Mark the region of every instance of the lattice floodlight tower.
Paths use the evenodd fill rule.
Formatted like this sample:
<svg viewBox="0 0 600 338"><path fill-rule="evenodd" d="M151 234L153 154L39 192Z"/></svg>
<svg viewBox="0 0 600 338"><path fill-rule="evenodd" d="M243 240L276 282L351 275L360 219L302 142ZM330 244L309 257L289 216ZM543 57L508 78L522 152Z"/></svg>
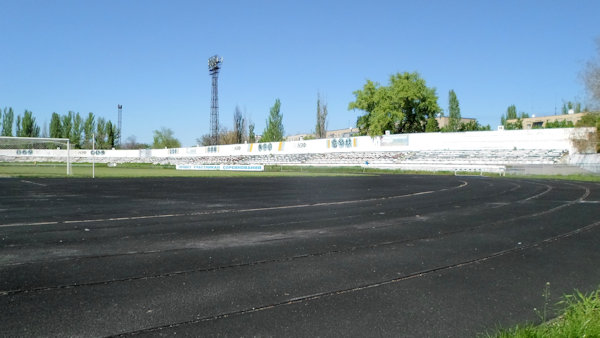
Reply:
<svg viewBox="0 0 600 338"><path fill-rule="evenodd" d="M210 119L211 129L210 136L212 145L218 145L219 126L218 107L218 75L223 59L217 55L215 55L208 59L208 65L209 73L212 77L212 85L211 108L211 112Z"/></svg>

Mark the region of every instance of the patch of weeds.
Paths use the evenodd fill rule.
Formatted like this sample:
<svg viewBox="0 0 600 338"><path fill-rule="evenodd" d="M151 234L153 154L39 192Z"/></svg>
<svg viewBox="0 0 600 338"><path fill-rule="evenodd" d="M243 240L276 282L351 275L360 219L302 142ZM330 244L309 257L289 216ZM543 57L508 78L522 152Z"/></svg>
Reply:
<svg viewBox="0 0 600 338"><path fill-rule="evenodd" d="M515 337L519 338L550 337L600 337L600 287L596 290L590 293L584 294L576 289L572 295L564 295L561 301L557 304L561 311L559 316L549 321L548 302L550 295L550 284L547 283L543 294L545 301L543 308L539 311L536 310L542 321L540 325L527 324L523 325L518 325L512 328L504 329L498 329L495 333L483 335L486 337L493 337L504 338Z"/></svg>

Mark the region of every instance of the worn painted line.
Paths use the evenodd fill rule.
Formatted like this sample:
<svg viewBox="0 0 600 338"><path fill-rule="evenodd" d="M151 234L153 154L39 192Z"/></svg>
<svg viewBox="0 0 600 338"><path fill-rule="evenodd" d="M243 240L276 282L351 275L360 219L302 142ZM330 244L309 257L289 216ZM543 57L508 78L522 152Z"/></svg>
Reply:
<svg viewBox="0 0 600 338"><path fill-rule="evenodd" d="M239 316L272 309L278 307L311 301L335 296L363 291L426 276L436 273L447 271L469 266L517 252L521 252L530 249L538 247L588 231L600 225L600 222L596 222L569 232L548 238L526 245L499 251L486 256L442 266L435 267L428 269L411 273L400 277L339 290L326 291L318 293L294 297L277 303L259 306L232 312L217 314L213 316L203 317L175 323L117 334L109 337L120 337L160 331L166 329L205 322L209 322L234 316Z"/></svg>
<svg viewBox="0 0 600 338"><path fill-rule="evenodd" d="M364 199L343 201L315 203L311 204L302 204L283 206L257 208L241 209L237 210L233 209L227 209L187 213L152 215L124 217L91 219L83 220L71 220L47 222L27 223L17 223L0 225L0 227L35 226L44 225L90 223L105 222L124 221L150 219L207 215L227 213L241 213L293 209L312 207L318 207L340 205L362 203L382 200L386 200L410 197L463 188L469 184L465 181L461 181L460 185L454 187L437 190L426 191L394 196L388 196Z"/></svg>
<svg viewBox="0 0 600 338"><path fill-rule="evenodd" d="M47 186L46 184L38 183L26 180L21 180L21 182L35 185L40 186L46 187Z"/></svg>

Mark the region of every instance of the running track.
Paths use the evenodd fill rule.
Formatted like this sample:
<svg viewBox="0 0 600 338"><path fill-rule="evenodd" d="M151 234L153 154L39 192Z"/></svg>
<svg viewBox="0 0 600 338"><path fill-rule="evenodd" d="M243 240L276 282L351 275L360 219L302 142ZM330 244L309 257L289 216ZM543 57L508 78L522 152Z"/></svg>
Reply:
<svg viewBox="0 0 600 338"><path fill-rule="evenodd" d="M477 177L384 175L351 177L250 178L94 179L0 179L0 336L169 336L176 335L193 336L473 336L496 327L539 320L534 309L544 306L543 289L549 281L552 305L565 292L594 290L600 283L600 184L590 183Z"/></svg>

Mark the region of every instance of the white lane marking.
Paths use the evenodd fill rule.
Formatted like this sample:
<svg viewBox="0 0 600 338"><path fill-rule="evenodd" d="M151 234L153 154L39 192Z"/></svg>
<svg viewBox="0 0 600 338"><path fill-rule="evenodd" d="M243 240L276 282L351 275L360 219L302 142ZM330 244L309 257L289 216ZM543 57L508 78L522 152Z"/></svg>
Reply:
<svg viewBox="0 0 600 338"><path fill-rule="evenodd" d="M546 186L546 190L540 193L529 197L519 201L517 202L522 202L529 201L529 200L537 198L545 194L550 192L553 188L552 186L546 184L542 184L534 182L529 182L535 184L542 185Z"/></svg>
<svg viewBox="0 0 600 338"><path fill-rule="evenodd" d="M226 209L207 211L187 213L152 215L124 217L78 220L72 220L30 223L24 223L0 224L0 228L5 227L32 226L62 224L91 223L100 222L122 221L163 218L194 216L228 213L240 213L253 212L290 209L312 207L317 207L349 204L401 198L423 195L462 188L469 184L465 181L459 181L463 183L457 186L438 190L425 191L402 195L378 197L365 199L344 201L328 202L309 204L303 204L283 206L258 208L242 209L237 210L233 209Z"/></svg>
<svg viewBox="0 0 600 338"><path fill-rule="evenodd" d="M40 186L46 187L48 185L44 184L38 183L26 180L21 180L21 182L35 185Z"/></svg>

